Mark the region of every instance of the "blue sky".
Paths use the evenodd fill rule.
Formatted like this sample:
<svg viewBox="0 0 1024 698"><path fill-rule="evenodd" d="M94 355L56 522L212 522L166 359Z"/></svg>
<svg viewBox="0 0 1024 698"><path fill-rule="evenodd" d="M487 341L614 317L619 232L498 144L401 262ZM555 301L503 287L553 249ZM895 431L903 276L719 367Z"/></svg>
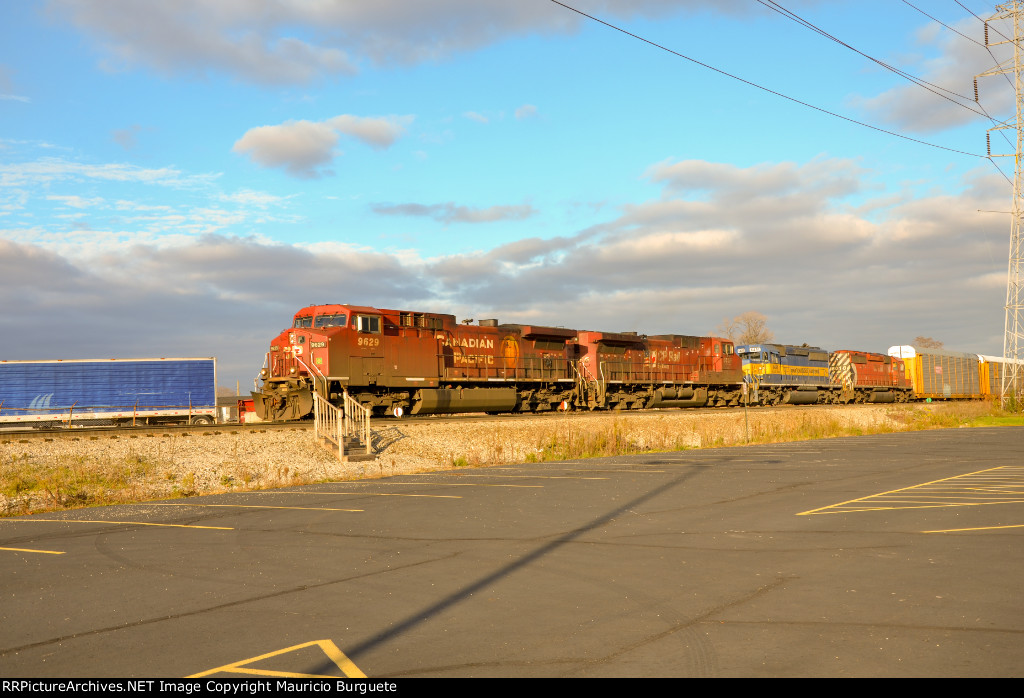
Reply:
<svg viewBox="0 0 1024 698"><path fill-rule="evenodd" d="M762 311L780 341L879 351L926 334L954 349L1001 354L1009 224L1008 211L1011 187L990 161L895 138L809 109L708 70L544 0L340 3L303 0L147 3L125 0L41 0L0 5L0 290L7 301L0 317L0 359L217 355L223 382L250 381L271 338L302 304L344 302L585 328L704 334L742 311ZM658 0L581 0L573 6L670 49L824 109L955 150L984 155L988 122L750 0L712 3ZM965 96L973 97L972 77L994 65L986 50L897 1L779 3L864 53ZM979 42L983 25L954 0L912 3ZM1000 119L1009 117L1013 98L1004 78L981 80L981 104ZM972 0L963 4L984 18L994 7Z"/></svg>

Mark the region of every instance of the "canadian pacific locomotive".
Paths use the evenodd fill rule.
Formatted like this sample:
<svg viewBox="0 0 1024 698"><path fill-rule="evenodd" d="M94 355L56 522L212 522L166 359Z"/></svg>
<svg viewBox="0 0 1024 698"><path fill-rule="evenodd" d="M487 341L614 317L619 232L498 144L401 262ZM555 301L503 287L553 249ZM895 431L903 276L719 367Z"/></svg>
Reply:
<svg viewBox="0 0 1024 698"><path fill-rule="evenodd" d="M769 404L808 404L864 402L900 402L920 398L984 397L998 392L999 359L903 346L892 347L888 355L850 350L828 352L816 347L770 344L734 346L730 339L671 334L650 336L629 332L586 331L537 325L499 324L497 320L458 323L453 315L335 304L309 306L296 312L292 325L273 340L253 396L256 413L264 420L300 419L312 413L315 393L338 405L346 393L376 415L423 415L468 412L540 412L558 409L632 409Z"/></svg>
<svg viewBox="0 0 1024 698"><path fill-rule="evenodd" d="M659 407L720 406L741 404L742 366L731 341L721 338L674 335L640 336L635 333L587 331L532 325L500 324L495 320L482 320L476 325L457 323L454 315L387 310L351 305L321 305L304 308L294 316L293 325L273 340L261 373L262 386L253 393L255 411L263 420L298 419L311 412L314 391L337 403L344 391L376 414L430 414L468 412L538 412L556 409L635 409Z"/></svg>

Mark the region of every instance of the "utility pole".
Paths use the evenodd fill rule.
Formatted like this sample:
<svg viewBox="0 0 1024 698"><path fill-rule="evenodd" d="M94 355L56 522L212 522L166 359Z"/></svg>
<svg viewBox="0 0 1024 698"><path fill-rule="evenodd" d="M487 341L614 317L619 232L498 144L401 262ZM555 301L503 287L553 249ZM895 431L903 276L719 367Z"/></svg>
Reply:
<svg viewBox="0 0 1024 698"><path fill-rule="evenodd" d="M1022 390L1024 386L1024 294L1024 279L1021 274L1024 267L1024 240L1022 236L1022 218L1024 214L1024 172L1022 168L1022 153L1024 149L1024 81L1021 76L1024 69L1024 25L1024 0L1013 0L996 6L996 12L985 21L985 46L1012 44L1012 57L1003 61L991 70L976 76L983 77L1005 74L1012 82L1015 93L1015 119L1001 122L988 131L1011 129L1015 132L1015 151L1011 153L991 153L991 133L987 134L989 156L1013 157L1015 162L1006 302L1005 309L1004 356L1007 362L1002 365L1001 399L1003 407L1022 408ZM1013 37L1007 37L988 25L998 20L1003 26L1012 21ZM1003 40L990 41L991 37Z"/></svg>

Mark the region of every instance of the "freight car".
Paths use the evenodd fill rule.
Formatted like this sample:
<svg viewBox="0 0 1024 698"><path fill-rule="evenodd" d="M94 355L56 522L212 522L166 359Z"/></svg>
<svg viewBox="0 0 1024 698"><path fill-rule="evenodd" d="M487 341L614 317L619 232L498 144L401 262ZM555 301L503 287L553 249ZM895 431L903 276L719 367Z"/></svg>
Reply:
<svg viewBox="0 0 1024 698"><path fill-rule="evenodd" d="M26 425L47 426L81 424L145 424L157 422L214 423L216 412L216 360L212 358L155 358L151 359L112 359L33 361L0 361L0 426Z"/></svg>
<svg viewBox="0 0 1024 698"><path fill-rule="evenodd" d="M977 354L926 348L920 348L909 345L897 345L889 348L888 355L904 360L906 377L912 381L915 397L919 399L977 399L990 395L987 385L983 385L981 373L982 360Z"/></svg>
<svg viewBox="0 0 1024 698"><path fill-rule="evenodd" d="M741 363L730 340L711 337L602 332L533 325L501 324L496 320L480 320L477 325L457 323L454 315L380 309L353 305L321 305L304 308L295 314L292 325L273 340L253 396L255 410L262 420L300 419L312 412L314 392L338 405L345 392L376 414L435 414L465 412L541 412L556 409L631 409L740 404L742 383Z"/></svg>

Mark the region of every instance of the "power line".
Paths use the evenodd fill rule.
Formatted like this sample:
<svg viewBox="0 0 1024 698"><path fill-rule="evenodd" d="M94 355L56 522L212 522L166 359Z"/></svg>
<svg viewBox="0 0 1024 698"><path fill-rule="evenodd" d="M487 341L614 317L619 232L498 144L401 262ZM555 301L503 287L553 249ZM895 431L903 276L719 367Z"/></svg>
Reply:
<svg viewBox="0 0 1024 698"><path fill-rule="evenodd" d="M974 100L981 112L935 91L940 90L969 101L968 97L926 81L863 52L781 5L773 0L755 0L766 7L800 24L806 28L858 54L884 68L902 77L968 111L986 118L995 125L1000 125L997 121L977 99ZM948 26L904 0L904 2L943 26L986 49L995 62L995 58L988 46L984 45ZM987 158L1008 183L1013 183L992 158ZM1013 146L1006 134L1000 129L1000 133L1009 145Z"/></svg>
<svg viewBox="0 0 1024 698"><path fill-rule="evenodd" d="M999 62L995 57L987 43L981 43L939 20L906 0L901 0L905 4L949 30L985 49L993 60L998 66ZM957 0L953 0L960 6L988 27L987 22L976 15L968 8ZM991 28L995 31L1009 41L1011 41L994 27ZM1006 77L1006 78L1012 88L1014 84Z"/></svg>
<svg viewBox="0 0 1024 698"><path fill-rule="evenodd" d="M972 108L936 91L937 89L970 102L971 98L927 81L871 56L843 41L802 17L771 0L755 0L768 8L794 21L828 39L854 52L888 70L912 82L934 94L980 116L987 116Z"/></svg>
<svg viewBox="0 0 1024 698"><path fill-rule="evenodd" d="M983 19L973 12L973 11L958 0L954 0L958 5L984 24L984 25L989 26L987 20ZM1008 42L1014 43L1016 39L1011 39L1001 32L994 26L991 28L1004 39Z"/></svg>
<svg viewBox="0 0 1024 698"><path fill-rule="evenodd" d="M949 30L974 43L985 48L985 45L942 22L918 7L912 4L906 0L902 0L902 2L932 20Z"/></svg>
<svg viewBox="0 0 1024 698"><path fill-rule="evenodd" d="M557 0L550 0L555 4L614 30L720 74L800 105L854 124L909 141L947 151L987 160L986 156L939 145L911 137L851 118L828 110L789 96L705 63L645 38L565 4Z"/></svg>

